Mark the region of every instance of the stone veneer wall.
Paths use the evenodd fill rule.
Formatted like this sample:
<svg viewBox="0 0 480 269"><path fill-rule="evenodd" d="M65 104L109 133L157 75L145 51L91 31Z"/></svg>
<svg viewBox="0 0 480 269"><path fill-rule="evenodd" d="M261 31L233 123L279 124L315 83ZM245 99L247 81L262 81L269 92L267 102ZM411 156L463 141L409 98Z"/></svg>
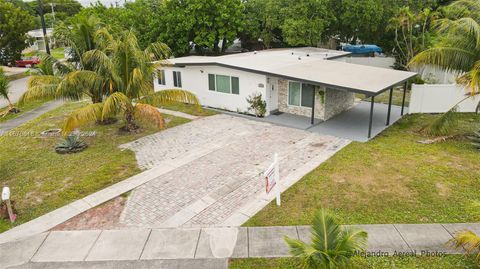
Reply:
<svg viewBox="0 0 480 269"><path fill-rule="evenodd" d="M280 112L288 113L302 116L311 117L311 108L306 107L294 106L288 106L288 80L284 79L278 79L278 108ZM324 114L325 108L322 102L321 97L318 93L315 96L315 118L317 119L324 120Z"/></svg>
<svg viewBox="0 0 480 269"><path fill-rule="evenodd" d="M339 90L331 89L327 88L325 95L325 107L324 120L327 120L336 115L350 108L354 105L355 96L354 93Z"/></svg>

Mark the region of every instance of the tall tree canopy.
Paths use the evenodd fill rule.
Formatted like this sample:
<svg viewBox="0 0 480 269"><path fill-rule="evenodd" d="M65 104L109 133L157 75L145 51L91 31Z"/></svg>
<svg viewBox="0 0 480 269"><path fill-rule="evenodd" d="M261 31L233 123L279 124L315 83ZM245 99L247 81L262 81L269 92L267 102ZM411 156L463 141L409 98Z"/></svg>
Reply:
<svg viewBox="0 0 480 269"><path fill-rule="evenodd" d="M27 47L27 31L31 30L34 25L33 18L29 13L9 2L0 1L0 63L3 64L14 63L15 60L20 58L22 50Z"/></svg>
<svg viewBox="0 0 480 269"><path fill-rule="evenodd" d="M175 54L180 54L185 53L188 48L188 42L192 41L198 51L202 51L208 49L216 53L224 52L227 46L238 37L243 28L244 6L241 0L168 0L165 4L164 24L166 28L161 36L161 40L172 46ZM173 39L180 43L181 47L177 48L173 45Z"/></svg>

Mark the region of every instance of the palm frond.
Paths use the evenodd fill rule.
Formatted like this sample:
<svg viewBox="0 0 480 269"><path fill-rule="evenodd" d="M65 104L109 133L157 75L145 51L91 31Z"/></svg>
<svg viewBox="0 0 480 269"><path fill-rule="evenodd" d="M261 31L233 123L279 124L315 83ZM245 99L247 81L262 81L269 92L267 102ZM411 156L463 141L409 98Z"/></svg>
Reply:
<svg viewBox="0 0 480 269"><path fill-rule="evenodd" d="M475 95L480 94L480 60L478 60L470 71L464 74L457 79L457 82L461 84L465 85L470 95Z"/></svg>
<svg viewBox="0 0 480 269"><path fill-rule="evenodd" d="M6 76L4 71L3 68L0 67L0 96L7 100L10 104L9 93L9 82L7 76Z"/></svg>
<svg viewBox="0 0 480 269"><path fill-rule="evenodd" d="M145 51L146 54L150 61L156 61L160 60L167 59L171 56L172 53L169 47L165 44L161 42L157 42L150 45L149 45Z"/></svg>
<svg viewBox="0 0 480 269"><path fill-rule="evenodd" d="M150 104L158 106L166 104L177 103L186 103L195 105L200 109L200 102L196 95L190 92L185 90L173 89L169 89L167 90L162 90L155 93L149 96L146 96L146 102L150 103Z"/></svg>
<svg viewBox="0 0 480 269"><path fill-rule="evenodd" d="M114 92L114 93L108 96L105 100L103 104L102 115L102 120L115 115L119 113L121 111L133 111L134 109L132 102L126 95L120 92Z"/></svg>
<svg viewBox="0 0 480 269"><path fill-rule="evenodd" d="M134 108L134 117L136 121L138 121L152 125L153 125L163 130L165 123L164 119L162 115L156 107L146 104L137 103Z"/></svg>
<svg viewBox="0 0 480 269"><path fill-rule="evenodd" d="M74 111L66 120L62 129L62 135L66 137L69 134L76 128L89 123L98 121L102 119L102 115L103 103L96 103L94 104L90 104L86 106Z"/></svg>
<svg viewBox="0 0 480 269"><path fill-rule="evenodd" d="M290 238L288 236L284 236L284 239L288 246L289 246L290 252L292 256L300 258L303 260L303 268L318 268L319 260L316 250L311 246L299 240Z"/></svg>
<svg viewBox="0 0 480 269"><path fill-rule="evenodd" d="M446 71L459 72L457 71L467 72L471 69L475 62L475 57L477 56L473 52L454 47L435 47L426 50L418 54L410 61L409 66L417 66L421 64L430 64L435 65Z"/></svg>
<svg viewBox="0 0 480 269"><path fill-rule="evenodd" d="M27 90L21 97L18 103L21 104L27 103L36 100L51 100L56 98L57 94L57 88L61 80L61 79L55 76L51 75L41 75L37 76L30 76L27 86Z"/></svg>
<svg viewBox="0 0 480 269"><path fill-rule="evenodd" d="M458 122L455 117L457 106L454 106L454 107L429 124L423 127L421 131L426 134L428 135L437 136L445 136L450 134L455 128L458 124Z"/></svg>
<svg viewBox="0 0 480 269"><path fill-rule="evenodd" d="M455 248L460 249L465 249L466 253L469 255L474 255L475 259L479 262L480 262L480 236L471 231L466 230L468 231L462 231L457 233L454 238L448 243L451 245Z"/></svg>
<svg viewBox="0 0 480 269"><path fill-rule="evenodd" d="M72 100L81 100L87 92L88 94L90 89L98 88L101 84L103 78L96 73L96 72L84 70L80 70L68 73L61 81L58 85L56 94L57 98L62 98Z"/></svg>

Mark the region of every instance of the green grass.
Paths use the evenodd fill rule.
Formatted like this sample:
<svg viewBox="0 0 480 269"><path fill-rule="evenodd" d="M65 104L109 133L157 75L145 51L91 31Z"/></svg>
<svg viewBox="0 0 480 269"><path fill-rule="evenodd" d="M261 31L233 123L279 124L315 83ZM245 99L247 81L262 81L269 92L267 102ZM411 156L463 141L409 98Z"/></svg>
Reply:
<svg viewBox="0 0 480 269"><path fill-rule="evenodd" d="M25 69L25 72L21 73L15 74L8 76L8 80L11 81L17 80L23 78L28 77L29 75L29 69Z"/></svg>
<svg viewBox="0 0 480 269"><path fill-rule="evenodd" d="M86 103L68 103L44 115L13 130L17 132L21 131L34 132L36 137L16 137L6 136L0 137L0 186L7 185L11 188L13 199L19 212L17 225L37 217L87 195L111 185L136 174L141 171L137 165L134 153L129 150L122 150L118 148L119 145L158 131L158 129L146 128L140 134L120 135L117 130L123 125L121 121L114 124L101 126L93 124L81 129L85 131L96 131L96 137L86 137L85 140L89 146L85 151L74 154L60 155L54 152L54 147L58 142L58 138L43 138L36 135L41 131L53 128L60 128L66 116L75 109L80 107ZM166 115L164 116L172 120L167 124L167 128L188 122L190 120ZM11 224L1 219L0 224L0 232L11 228Z"/></svg>
<svg viewBox="0 0 480 269"><path fill-rule="evenodd" d="M458 255L448 255L443 257L373 257L365 258L355 257L353 261L354 264L354 268L369 269L388 269L392 268L401 269L470 269L479 268L471 259ZM231 259L229 262L229 269L251 269L255 268L270 269L294 269L301 268L300 260L296 258L274 258L270 259L266 258L250 258L246 259Z"/></svg>
<svg viewBox="0 0 480 269"><path fill-rule="evenodd" d="M480 151L474 149L466 139L460 138L440 143L425 145L417 142L426 138L417 132L420 127L439 116L427 115L408 115L374 139L366 143L353 142L308 174L282 194L282 205L278 208L273 201L248 221L245 226L293 225L310 224L315 211L321 207L329 208L336 216L339 222L344 224L393 223L427 223L476 222L480 219L471 206L475 200L480 200L479 184L480 176ZM462 133L480 129L480 115L472 114L458 114L459 123L458 132Z"/></svg>
<svg viewBox="0 0 480 269"><path fill-rule="evenodd" d="M395 89L393 92L392 101L392 105L394 105L401 106L402 104L403 93L403 89ZM375 103L389 104L389 92L388 90L377 96L375 96ZM405 107L408 107L410 98L411 91L407 91L405 99ZM361 94L356 94L356 97L369 102L370 98L365 97L365 95Z"/></svg>
<svg viewBox="0 0 480 269"><path fill-rule="evenodd" d="M160 108L162 108L181 112L197 116L209 116L214 115L219 113L217 112L209 109L199 108L195 106L190 104L180 103L171 103L173 104L169 104L160 106Z"/></svg>
<svg viewBox="0 0 480 269"><path fill-rule="evenodd" d="M59 60L62 59L64 59L64 48L62 47L58 47L60 48L50 49L51 55L55 58ZM30 57L38 55L39 51L31 51L31 52L23 54L23 56L28 57Z"/></svg>
<svg viewBox="0 0 480 269"><path fill-rule="evenodd" d="M16 107L21 110L20 111L19 113L10 113L4 116L5 117L0 117L0 123L16 118L24 113L39 107L45 103L45 101L41 100L38 101L34 101L21 105L22 106L16 105ZM0 112L4 111L6 108L5 106L4 108L0 108Z"/></svg>

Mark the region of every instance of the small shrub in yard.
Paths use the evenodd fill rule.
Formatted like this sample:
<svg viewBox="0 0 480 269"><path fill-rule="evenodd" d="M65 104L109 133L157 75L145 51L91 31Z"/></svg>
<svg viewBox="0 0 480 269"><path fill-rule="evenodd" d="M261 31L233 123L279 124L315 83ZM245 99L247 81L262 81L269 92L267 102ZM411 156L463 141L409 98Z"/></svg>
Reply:
<svg viewBox="0 0 480 269"><path fill-rule="evenodd" d="M57 153L62 154L71 153L75 153L83 151L87 146L85 142L81 140L79 135L71 134L67 136L67 138L61 140L59 144L56 145L55 150Z"/></svg>
<svg viewBox="0 0 480 269"><path fill-rule="evenodd" d="M265 115L266 111L266 101L264 100L262 100L262 94L260 93L255 93L246 98L247 101L250 105L249 110L253 110L255 115L258 117L262 117Z"/></svg>
<svg viewBox="0 0 480 269"><path fill-rule="evenodd" d="M335 269L352 268L352 258L357 254L364 253L367 247L367 233L361 230L339 225L332 214L328 212L324 209L320 209L315 215L311 231L311 243L306 243L299 240L290 238L286 236L284 238L290 249L290 253L295 257L301 258L302 262L303 268L316 269Z"/></svg>

